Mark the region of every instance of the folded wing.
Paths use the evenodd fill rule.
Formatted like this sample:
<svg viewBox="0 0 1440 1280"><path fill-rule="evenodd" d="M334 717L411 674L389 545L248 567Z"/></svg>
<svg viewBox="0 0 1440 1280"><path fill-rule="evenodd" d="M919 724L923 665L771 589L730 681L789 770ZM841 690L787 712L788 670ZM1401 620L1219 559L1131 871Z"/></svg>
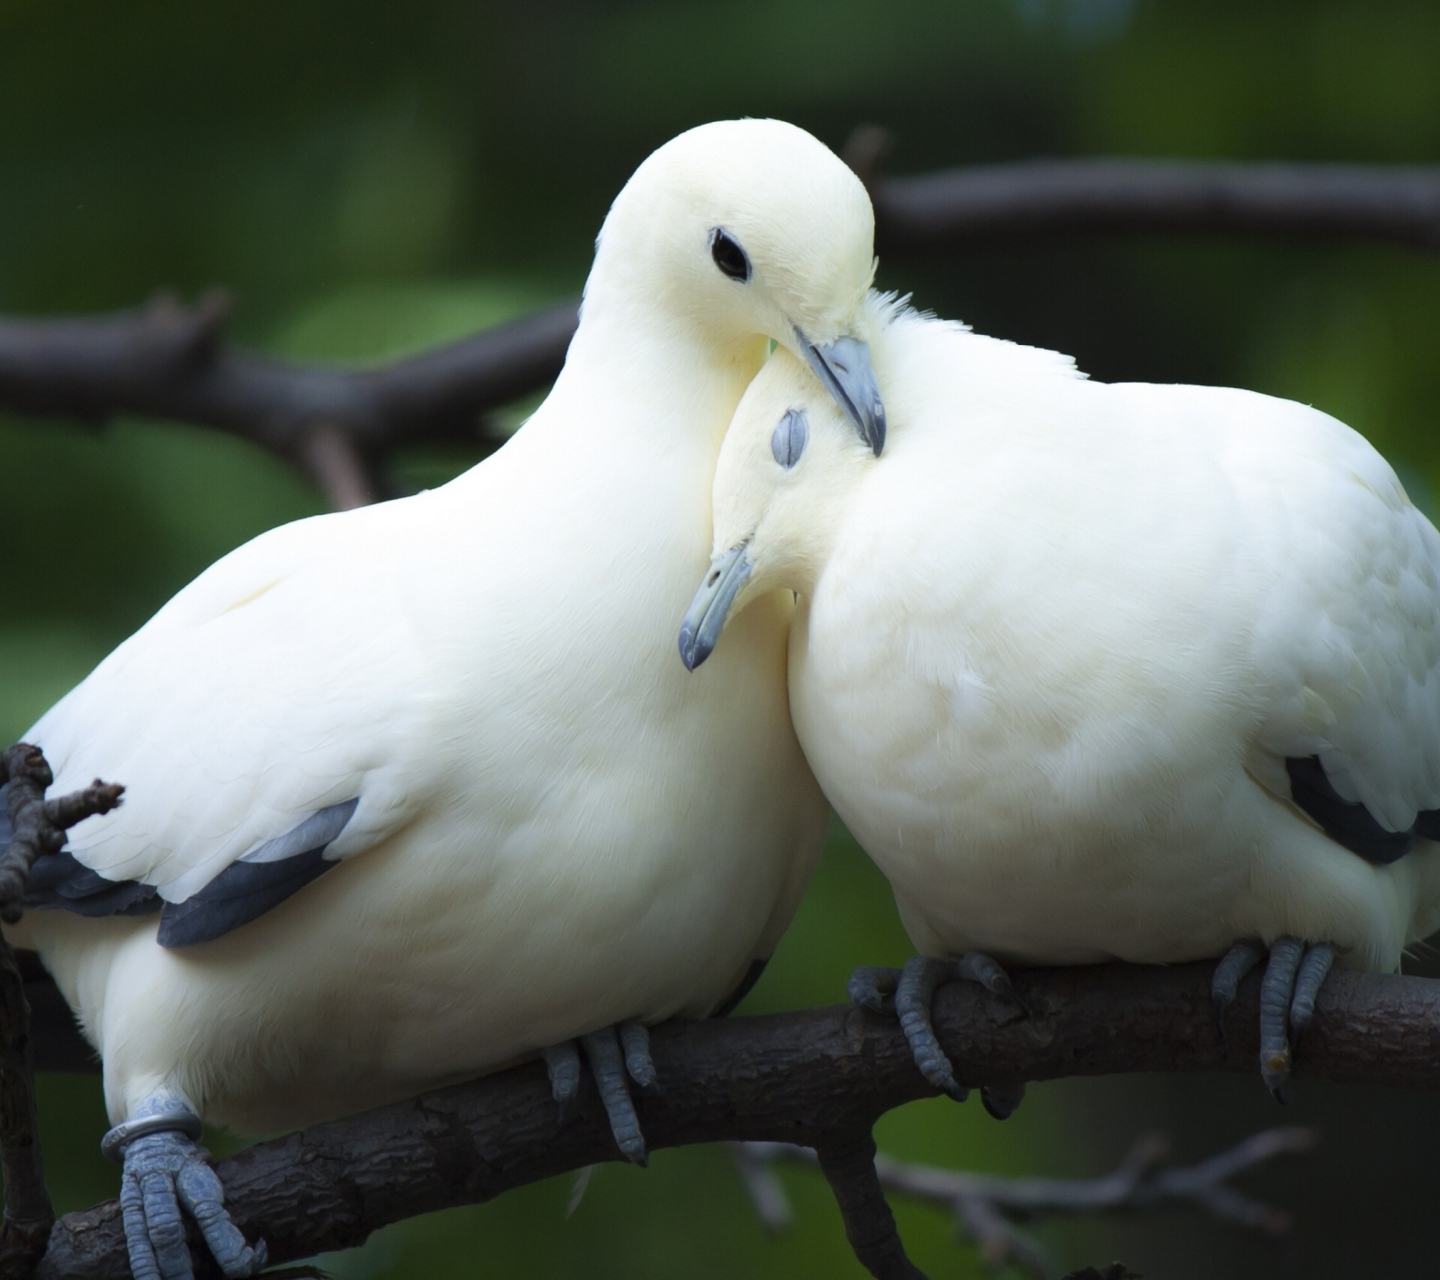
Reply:
<svg viewBox="0 0 1440 1280"><path fill-rule="evenodd" d="M56 775L55 794L74 789L99 776L124 782L123 806L73 829L68 849L39 859L29 883L28 905L92 916L160 911L160 944L176 948L214 939L268 911L342 860L369 848L406 822L422 801L418 779L426 738L415 638L409 626L404 577L395 572L371 512L304 521L266 534L213 566L119 648L26 735L46 752Z"/></svg>

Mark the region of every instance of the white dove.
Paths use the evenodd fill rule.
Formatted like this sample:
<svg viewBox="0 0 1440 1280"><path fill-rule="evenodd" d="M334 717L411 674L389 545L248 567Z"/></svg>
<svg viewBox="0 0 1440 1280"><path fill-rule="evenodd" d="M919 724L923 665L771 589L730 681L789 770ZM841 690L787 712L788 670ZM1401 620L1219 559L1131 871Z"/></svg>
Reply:
<svg viewBox="0 0 1440 1280"><path fill-rule="evenodd" d="M136 1277L190 1275L176 1191L228 1275L247 1275L264 1262L223 1213L220 1187L193 1145L201 1119L252 1131L281 1130L369 1107L545 1052L561 1108L580 1086L579 1037L624 1152L642 1162L645 1151L624 1076L652 1084L644 1024L717 1012L753 981L790 919L821 847L827 810L793 736L784 679L789 597L753 608L725 659L695 682L673 662L673 630L708 553L710 483L724 428L772 341L804 355L873 449L883 443L884 417L858 331L873 270L873 215L861 182L813 136L778 121L747 120L702 126L666 144L639 168L606 217L566 367L542 407L498 454L433 493L279 527L228 555L181 592L29 732L55 768L57 793L99 774L126 784L124 807L75 829L68 851L37 863L17 940L36 946L103 1060L110 1151L123 1157L126 1234Z"/></svg>
<svg viewBox="0 0 1440 1280"><path fill-rule="evenodd" d="M999 963L1178 962L1225 955L1214 978L1218 1023L1242 976L1270 949L1262 990L1262 1073L1277 1097L1330 963L1394 971L1405 948L1440 926L1440 538L1377 452L1345 425L1309 407L1236 389L1087 382L1065 357L977 336L959 325L900 311L872 339L874 366L889 413L891 443L881 459L862 447L796 360L778 351L748 389L720 454L714 491L714 559L680 634L687 667L705 661L726 622L783 586L800 595L790 643L790 702L799 739L828 799L892 882L903 923L921 954L903 972L858 970L851 994L877 1008L894 1001L922 1071L939 1089L964 1096L929 1023L935 985L962 977L1012 995ZM997 1090L986 1103L1004 1115L1019 1094Z"/></svg>

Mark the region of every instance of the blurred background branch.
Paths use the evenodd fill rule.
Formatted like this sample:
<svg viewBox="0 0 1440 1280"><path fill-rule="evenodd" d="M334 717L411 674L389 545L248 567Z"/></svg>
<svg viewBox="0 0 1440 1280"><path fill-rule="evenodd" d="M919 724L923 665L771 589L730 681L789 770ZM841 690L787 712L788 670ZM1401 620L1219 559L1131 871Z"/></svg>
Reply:
<svg viewBox="0 0 1440 1280"><path fill-rule="evenodd" d="M304 467L338 509L360 505L374 496L368 465L398 447L419 441L483 438L482 416L488 411L549 383L559 371L575 322L575 304L564 304L389 365L365 370L304 366L238 350L221 341L230 304L216 291L189 308L164 295L142 309L100 317L0 321L0 406L30 415L68 417L101 424L122 413L138 413L219 429L253 442Z"/></svg>
<svg viewBox="0 0 1440 1280"><path fill-rule="evenodd" d="M879 253L966 249L979 241L1126 234L1305 237L1375 241L1434 251L1440 248L1440 166L1392 166L1213 162L1137 159L1044 160L956 169L918 176L872 180L870 187L876 210Z"/></svg>
<svg viewBox="0 0 1440 1280"><path fill-rule="evenodd" d="M120 414L135 413L220 429L264 447L302 467L338 510L359 506L388 491L380 466L397 447L439 440L467 440L491 450L504 440L484 425L487 412L547 386L558 372L575 325L577 305L571 301L393 363L362 369L302 365L240 350L222 341L229 299L217 290L189 308L165 294L141 309L104 316L54 319L0 318L0 410L102 423ZM1316 236L1440 249L1440 167L1226 163L1161 160L1036 161L959 169L906 178L881 178L876 171L889 140L882 130L857 129L845 151L873 194L879 252L962 252L994 239L1048 241L1061 236L1131 234Z"/></svg>
<svg viewBox="0 0 1440 1280"><path fill-rule="evenodd" d="M1302 1127L1265 1129L1227 1150L1188 1167L1171 1164L1170 1144L1157 1134L1141 1136L1112 1173L1091 1178L1069 1179L1000 1176L949 1169L878 1154L874 1162L881 1187L890 1194L937 1206L951 1215L958 1237L974 1244L988 1268L1007 1265L1036 1278L1051 1274L1051 1263L1044 1249L1015 1225L1055 1216L1140 1211L1177 1205L1191 1206L1220 1221L1278 1236L1290 1230L1290 1216L1231 1187L1228 1180L1281 1154L1309 1151L1318 1141L1315 1131ZM733 1154L757 1214L770 1232L790 1229L794 1214L775 1167L781 1164L818 1168L814 1150L788 1143L731 1143Z"/></svg>

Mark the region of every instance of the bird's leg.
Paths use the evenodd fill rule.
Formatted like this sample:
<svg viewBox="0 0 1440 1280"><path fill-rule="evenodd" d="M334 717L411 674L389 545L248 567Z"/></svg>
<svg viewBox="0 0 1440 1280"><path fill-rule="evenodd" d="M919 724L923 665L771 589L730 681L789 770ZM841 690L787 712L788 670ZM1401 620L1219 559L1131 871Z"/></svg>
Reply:
<svg viewBox="0 0 1440 1280"><path fill-rule="evenodd" d="M647 1151L628 1086L631 1080L647 1095L658 1096L661 1092L649 1045L648 1029L640 1022L628 1021L546 1049L544 1055L553 1095L559 1107L559 1124L568 1124L578 1103L581 1080L581 1051L597 1086L617 1145L626 1158L643 1167L648 1163Z"/></svg>
<svg viewBox="0 0 1440 1280"><path fill-rule="evenodd" d="M266 1265L266 1248L263 1240L250 1247L223 1207L223 1186L196 1143L202 1122L181 1099L159 1093L142 1101L128 1120L107 1132L102 1142L102 1152L123 1165L120 1204L131 1270L136 1280L192 1280L193 1274L181 1207L194 1218L209 1249L226 1278L250 1277Z"/></svg>
<svg viewBox="0 0 1440 1280"><path fill-rule="evenodd" d="M1236 942L1217 965L1212 978L1212 1007L1217 1036L1222 1045L1226 1040L1225 1018L1229 1007L1235 1000L1239 984L1259 962L1265 953L1264 944L1258 939Z"/></svg>
<svg viewBox="0 0 1440 1280"><path fill-rule="evenodd" d="M1269 959L1262 979L1260 1001L1260 1062L1262 1078L1278 1102L1289 1102L1287 1082L1296 1046L1313 1017L1318 993L1335 960L1336 950L1332 944L1323 943L1308 947L1300 940L1289 936L1279 938L1269 949ZM1257 940L1236 943L1218 964L1211 984L1217 1031L1223 1043L1225 1011L1234 1000L1240 980L1257 965L1264 953L1264 945Z"/></svg>
<svg viewBox="0 0 1440 1280"><path fill-rule="evenodd" d="M969 1092L956 1081L953 1067L935 1035L931 1013L935 990L946 981L963 980L977 983L994 995L1024 1009L1006 972L995 960L974 951L958 961L919 956L911 959L901 971L875 968L856 969L848 988L852 999L876 1011L897 1015L919 1070L932 1085L957 1101L964 1101ZM1012 1113L1023 1094L1023 1084L995 1085L984 1090L985 1105L999 1119Z"/></svg>

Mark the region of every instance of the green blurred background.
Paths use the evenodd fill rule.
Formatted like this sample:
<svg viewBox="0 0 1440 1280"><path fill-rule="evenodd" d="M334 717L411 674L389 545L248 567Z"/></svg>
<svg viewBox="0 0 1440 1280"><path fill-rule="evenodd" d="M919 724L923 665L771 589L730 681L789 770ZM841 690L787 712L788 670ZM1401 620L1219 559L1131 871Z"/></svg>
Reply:
<svg viewBox="0 0 1440 1280"><path fill-rule="evenodd" d="M894 132L891 173L1043 155L1118 154L1423 162L1440 153L1440 5L1328 0L1257 5L1231 0L715 0L686 3L446 0L208 0L0 0L0 313L61 313L131 306L164 285L188 295L218 283L236 296L233 334L258 348L309 359L369 360L460 335L578 291L607 201L650 149L693 123L740 114L785 116L839 147L856 124L877 122ZM1073 353L1093 377L1234 383L1314 403L1354 424L1394 461L1422 506L1440 472L1437 260L1395 249L1200 241L1078 240L882 262L881 283L988 332ZM1425 1097L1304 1085L1289 1115L1270 1104L1258 1081L1173 1077L1040 1086L1003 1127L974 1107L931 1101L886 1118L879 1136L885 1150L949 1165L1058 1174L1102 1171L1147 1127L1169 1132L1180 1155L1195 1158L1262 1125L1305 1119L1326 1134L1318 1155L1254 1176L1247 1185L1296 1213L1297 1230L1279 1245L1180 1214L1043 1229L1056 1260L1069 1266L1121 1257L1149 1277L1433 1275L1440 1242L1432 1212L1440 1105ZM183 426L126 420L105 429L0 417L0 511L45 557L11 558L0 593L0 738L9 741L186 580L227 549L273 524L322 509L321 497L283 463L226 438ZM325 1264L339 1276L858 1277L826 1190L809 1172L787 1173L797 1226L779 1241L761 1233L723 1150L660 1152L648 1172L605 1166L568 1219L568 1184L540 1184L486 1206L408 1222ZM838 829L800 918L746 1009L775 1009L837 1000L855 962L898 962L909 952L882 879ZM105 1123L96 1080L52 1076L41 1083L45 1150L62 1211L114 1193L117 1179L95 1149ZM982 1271L939 1213L903 1205L898 1214L913 1256L937 1280ZM401 483L434 482L478 457L452 447L398 459Z"/></svg>

